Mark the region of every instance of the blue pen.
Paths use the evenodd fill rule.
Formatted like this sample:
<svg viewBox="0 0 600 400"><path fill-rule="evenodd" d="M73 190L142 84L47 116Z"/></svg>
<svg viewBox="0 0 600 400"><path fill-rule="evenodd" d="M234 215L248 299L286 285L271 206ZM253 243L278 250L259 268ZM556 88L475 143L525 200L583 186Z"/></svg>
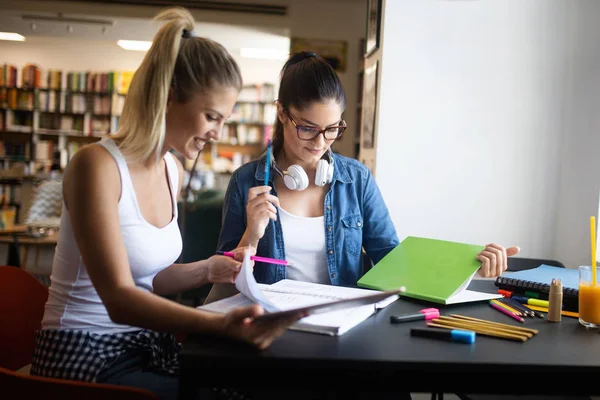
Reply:
<svg viewBox="0 0 600 400"><path fill-rule="evenodd" d="M460 330L456 329L450 330L441 330L418 328L414 328L410 330L411 336L439 339L458 342L470 344L474 343L476 334L472 331Z"/></svg>
<svg viewBox="0 0 600 400"><path fill-rule="evenodd" d="M269 184L271 164L270 157L271 159L271 148L272 142L269 138L267 146L266 162L265 165L265 171L264 186L268 186Z"/></svg>

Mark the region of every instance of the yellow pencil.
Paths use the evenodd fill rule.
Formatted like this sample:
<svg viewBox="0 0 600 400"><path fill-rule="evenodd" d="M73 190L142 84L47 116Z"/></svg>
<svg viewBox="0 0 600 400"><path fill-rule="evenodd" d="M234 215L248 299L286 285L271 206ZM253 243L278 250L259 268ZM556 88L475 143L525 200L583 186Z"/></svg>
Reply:
<svg viewBox="0 0 600 400"><path fill-rule="evenodd" d="M592 261L591 265L592 273L592 286L596 286L596 235L595 218L593 215L590 219L590 227L591 249L591 253Z"/></svg>
<svg viewBox="0 0 600 400"><path fill-rule="evenodd" d="M493 299L492 302L497 305L519 316L523 316L523 313L506 304L499 301L495 299Z"/></svg>
<svg viewBox="0 0 600 400"><path fill-rule="evenodd" d="M576 312L561 310L561 315L570 317L575 318L579 318L579 314ZM541 307L527 304L525 306L533 310L543 312L548 312L548 308L544 307Z"/></svg>

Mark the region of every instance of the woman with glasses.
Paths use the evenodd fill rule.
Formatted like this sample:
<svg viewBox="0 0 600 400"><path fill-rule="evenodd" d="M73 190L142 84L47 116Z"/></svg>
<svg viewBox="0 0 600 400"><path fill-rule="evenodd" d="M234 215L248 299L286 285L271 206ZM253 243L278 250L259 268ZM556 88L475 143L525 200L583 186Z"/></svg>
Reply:
<svg viewBox="0 0 600 400"><path fill-rule="evenodd" d="M310 282L343 286L354 286L363 273L362 248L375 264L398 245L399 241L384 200L369 169L357 160L332 153L331 146L346 131L346 124L342 117L346 104L346 95L338 76L329 64L314 53L303 52L294 55L287 61L282 70L277 103L277 119L274 131L271 155L244 165L235 171L230 181L224 204L224 217L218 248L225 252L240 246L255 246L258 255L287 260L291 265L284 266L259 263L254 268L254 274L258 282L269 284L285 278ZM496 276L506 269L506 256L518 253L518 248L507 249L496 244L488 246L478 257L482 262L481 276Z"/></svg>

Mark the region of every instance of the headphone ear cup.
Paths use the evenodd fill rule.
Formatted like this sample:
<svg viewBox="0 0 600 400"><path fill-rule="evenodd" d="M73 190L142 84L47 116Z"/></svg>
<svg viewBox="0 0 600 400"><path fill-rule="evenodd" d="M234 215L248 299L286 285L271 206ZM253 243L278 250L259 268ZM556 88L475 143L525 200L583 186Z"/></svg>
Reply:
<svg viewBox="0 0 600 400"><path fill-rule="evenodd" d="M331 183L333 176L333 172L334 168L333 164L328 161L324 159L318 161L316 170L315 179L315 184L318 186L324 186L327 184Z"/></svg>
<svg viewBox="0 0 600 400"><path fill-rule="evenodd" d="M319 186L323 186L327 184L328 170L329 165L328 161L322 159L317 162L317 164L315 176L315 185Z"/></svg>
<svg viewBox="0 0 600 400"><path fill-rule="evenodd" d="M284 183L288 189L300 191L305 190L308 186L309 182L308 177L305 171L298 165L293 165L288 168L287 172L284 176Z"/></svg>
<svg viewBox="0 0 600 400"><path fill-rule="evenodd" d="M333 179L334 166L333 162L329 163L328 162L327 177L327 183L331 183Z"/></svg>

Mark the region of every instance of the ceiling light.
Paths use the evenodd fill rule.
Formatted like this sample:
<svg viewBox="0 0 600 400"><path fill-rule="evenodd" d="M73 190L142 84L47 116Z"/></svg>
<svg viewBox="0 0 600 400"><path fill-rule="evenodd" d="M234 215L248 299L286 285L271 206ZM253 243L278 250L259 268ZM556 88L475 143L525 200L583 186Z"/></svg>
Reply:
<svg viewBox="0 0 600 400"><path fill-rule="evenodd" d="M240 52L240 56L247 58L263 59L278 60L286 60L289 55L287 51L280 50L268 48L242 48Z"/></svg>
<svg viewBox="0 0 600 400"><path fill-rule="evenodd" d="M117 44L124 49L128 50L137 51L148 51L151 46L152 42L151 41L147 41L125 40L119 40L118 39Z"/></svg>
<svg viewBox="0 0 600 400"><path fill-rule="evenodd" d="M11 32L0 32L0 40L17 41L25 41L25 37L17 33Z"/></svg>

